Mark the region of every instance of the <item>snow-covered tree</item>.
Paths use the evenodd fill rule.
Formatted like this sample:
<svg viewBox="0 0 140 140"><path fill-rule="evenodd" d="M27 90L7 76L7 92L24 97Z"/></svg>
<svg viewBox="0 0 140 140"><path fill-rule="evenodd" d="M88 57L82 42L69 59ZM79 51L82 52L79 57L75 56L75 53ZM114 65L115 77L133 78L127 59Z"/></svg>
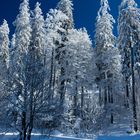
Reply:
<svg viewBox="0 0 140 140"><path fill-rule="evenodd" d="M0 74L1 84L4 84L6 87L6 81L4 81L9 79L7 79L8 77L9 61L9 43L10 45L9 36L9 29L8 24L6 20L4 20L2 25L0 27L0 66L1 70ZM2 90L2 87L1 88Z"/></svg>
<svg viewBox="0 0 140 140"><path fill-rule="evenodd" d="M96 106L100 105L92 99L95 97L95 90L94 85L95 85L93 73L94 68L92 64L93 63L92 61L93 49L91 46L92 44L90 39L87 33L86 29L80 29L78 30L74 29L69 31L68 36L68 41L67 45L68 49L67 50L66 59L68 62L68 67L66 71L67 79L68 79L66 83L66 89L67 96L66 101L67 105L66 106L68 109L70 119L74 128L74 132L77 133L80 129L84 131L85 130L90 131L91 129L89 128L93 128L93 123L89 123L88 121L89 117L91 122L93 117L93 115L95 120L97 114L95 113L97 110L98 114L97 108L90 109L95 105ZM77 120L79 120L79 117L81 121L79 122L81 127L77 128ZM85 124L87 124L87 128L84 128ZM89 113L86 112L90 111L89 112ZM91 108L89 107L92 106Z"/></svg>
<svg viewBox="0 0 140 140"><path fill-rule="evenodd" d="M118 28L119 35L118 40L118 47L120 48L122 57L123 65L123 71L125 79L126 87L126 96L129 97L130 91L129 87L130 85L130 77L131 73L130 64L131 59L130 58L131 54L130 53L130 34L132 34L135 32L131 31L133 27L132 28L134 22L135 26L137 26L138 20L138 9L136 8L137 4L132 0L133 1L127 0L123 0L121 4L119 10L120 8L118 23L119 21ZM133 22L132 24L131 26L131 22ZM136 36L138 35L136 34L135 34Z"/></svg>
<svg viewBox="0 0 140 140"><path fill-rule="evenodd" d="M70 30L73 26L72 8L72 4L71 1L63 1L63 0L58 3L57 10L56 9L52 10L52 8L47 15L46 23L47 33L47 48L46 48L48 56L47 61L47 63L50 57L50 63L48 63L48 65L50 68L49 88L49 98L51 99L54 97L52 96L57 96L60 100L59 104L61 109L60 109L63 113L63 108L65 97L65 88L66 76L65 72L66 66L66 55L65 57L66 49L67 49L66 46L65 42L67 41L67 33L69 28ZM58 113L62 115L64 114L62 113Z"/></svg>
<svg viewBox="0 0 140 140"><path fill-rule="evenodd" d="M50 122L55 122L53 123L49 123L53 125L49 126L48 124L48 127L58 127L58 123L60 126L60 120L61 122L60 116L64 115L59 111L57 110L61 110L60 107L60 97L61 95L59 90L60 86L60 83L62 79L60 79L62 65L60 65L60 57L61 53L58 53L58 48L62 42L62 37L61 33L65 32L64 25L63 23L68 20L68 18L62 11L54 9L50 9L49 13L47 14L46 23L46 29L47 33L46 38L47 38L46 43L46 49L45 47L46 53L46 62L48 69L47 76L48 74L48 82L49 80L48 87L48 100L49 106L47 112L48 112L46 115L48 119L47 122L52 121ZM65 60L64 58L63 62ZM52 117L50 117L51 115ZM51 118L51 120L49 119ZM61 62L62 64L62 61Z"/></svg>
<svg viewBox="0 0 140 140"><path fill-rule="evenodd" d="M111 114L110 120L111 118L111 123L113 123L113 113L115 108L114 104L115 98L117 98L117 94L121 94L121 90L118 91L118 89L114 87L117 85L120 85L119 82L121 78L121 66L120 57L119 53L118 48L115 47L115 37L113 34L113 23L115 22L112 16L109 12L110 8L108 2L108 0L101 0L101 6L99 10L96 23L95 42L95 47L96 45L95 52L95 56L97 69L97 73L96 81L99 88L99 100L101 105L103 104L105 107L105 111L109 112L109 114ZM111 107L113 107L114 105L114 108Z"/></svg>
<svg viewBox="0 0 140 140"><path fill-rule="evenodd" d="M105 104L107 102L106 87L103 86L106 86L103 81L105 80L109 77L107 77L107 73L109 70L109 64L108 66L107 61L103 61L105 60L104 58L105 56L108 57L106 54L108 54L106 53L115 46L115 36L113 34L113 23L115 22L112 16L112 15L109 14L108 10L110 10L110 8L107 0L101 0L101 8L99 10L97 18L96 27L95 37L96 55L96 63L98 70L98 75L97 80L99 87L100 88L104 88L99 90L104 90L104 95L100 95L105 99L101 99L104 101Z"/></svg>
<svg viewBox="0 0 140 140"><path fill-rule="evenodd" d="M81 91L82 88L86 88L91 84L87 84L91 82L89 79L88 75L89 75L88 71L91 58L92 54L91 42L86 30L81 29L79 30L74 29L69 31L68 38L66 59L68 63L68 67L66 71L66 75L68 76L67 86L69 86L69 89L67 89L67 92L73 96L73 103L74 115L77 116L78 112L78 98L79 90ZM74 39L77 38L76 40Z"/></svg>
<svg viewBox="0 0 140 140"><path fill-rule="evenodd" d="M65 98L63 98L64 114L60 112L54 111L52 112L56 112L53 118L55 118L55 116L60 116L64 118L62 122L64 125L60 127L62 128L63 126L63 131L65 126L65 122L67 118L69 120L72 115L76 117L80 116L83 112L84 104L84 93L92 84L91 80L89 80L90 75L91 77L93 76L89 74L89 70L92 53L91 42L88 35L86 30L66 29L64 25L69 18L66 14L59 10L53 10L51 9L49 13L48 12L46 21L47 35L47 50L50 50L51 53L47 55L50 59L49 63L50 71L50 79L52 98L51 96L52 103L55 102L55 108L59 107L59 110L61 106L57 106L57 102L59 105L62 101L57 99L61 99L59 93L60 93L59 89L61 84L61 80L64 80L65 84ZM65 70L65 74L62 78L61 72L63 66ZM68 114L70 110L74 110L72 114ZM81 106L79 109L80 100L82 100L81 102ZM61 51L65 52L64 55ZM50 110L49 114L52 114ZM79 94L81 93L81 90L83 94ZM59 119L58 123L61 120ZM76 40L74 39L77 38Z"/></svg>
<svg viewBox="0 0 140 140"><path fill-rule="evenodd" d="M73 28L73 16L72 9L73 9L72 7L73 5L71 1L69 0L62 0L58 3L57 8L59 10L69 18L63 22L61 28L62 26L63 30L59 31L59 33L61 37L61 41L59 42L58 42L56 50L56 57L61 68L60 69L60 74L59 78L60 82L59 81L59 85L58 89L59 87L60 101L60 107L63 113L64 108L65 94L66 89L65 87L67 78L66 80L66 70L68 63L69 62L66 62L67 44L66 46L68 39L67 37L68 31L69 30Z"/></svg>
<svg viewBox="0 0 140 140"><path fill-rule="evenodd" d="M140 27L140 18L139 20L140 15L140 11L137 7L137 5L135 1L133 0L123 0L120 6L119 11L119 16L118 23L119 21L118 28L119 35L118 40L118 45L121 51L123 67L123 72L125 84L126 94L127 99L128 97L128 101L131 97L131 94L132 96L132 104L133 112L134 130L137 131L138 129L137 123L137 119L136 94L137 94L135 88L136 90L135 84L136 86L135 79L135 66L136 62L139 62L139 45L140 35L139 31ZM138 70L137 72L139 73L139 70L137 69ZM132 94L131 93L132 91Z"/></svg>
<svg viewBox="0 0 140 140"><path fill-rule="evenodd" d="M12 95L11 96L11 102L13 105L11 111L13 110L13 112L17 112L17 119L15 123L13 123L13 124L17 125L12 127L15 127L20 133L20 138L22 139L26 139L27 129L27 115L28 109L27 111L28 100L28 96L29 94L27 90L28 79L26 75L27 70L26 63L27 65L27 60L28 50L30 46L31 42L31 33L32 31L31 26L31 22L29 5L29 1L27 0L23 0L21 4L20 3L19 13L14 23L15 27L16 27L15 32L15 41L13 48L14 46L14 52L11 62L12 60L12 67L10 72L11 76L12 87L11 88Z"/></svg>
<svg viewBox="0 0 140 140"><path fill-rule="evenodd" d="M46 23L47 37L46 37L47 39L46 44L47 42L46 49L47 56L46 60L48 65L49 68L50 66L50 68L49 72L50 70L49 76L50 74L49 92L53 91L51 92L53 93L48 93L51 94L52 97L54 93L54 89L56 85L57 87L56 82L56 77L58 77L57 71L59 71L58 62L58 55L59 55L56 51L60 42L62 41L61 32L64 32L63 25L63 24L67 19L68 21L68 17L65 14L60 11L55 9L51 9L47 15ZM57 58L57 62L56 60Z"/></svg>
<svg viewBox="0 0 140 140"><path fill-rule="evenodd" d="M43 16L41 8L40 10L40 5L37 1L35 8L33 12L32 25L32 34L31 41L30 45L28 49L27 62L25 66L26 68L26 76L28 80L26 84L27 84L27 89L29 93L28 98L28 121L28 126L27 139L29 140L31 137L31 133L34 126L34 122L37 117L37 114L41 114L41 111L45 108L46 104L45 105L46 102L47 96L45 93L45 86L46 74L47 70L45 66L45 51L46 39L46 35L45 22Z"/></svg>
<svg viewBox="0 0 140 140"><path fill-rule="evenodd" d="M67 20L67 25L65 26L69 26L65 28L72 28L74 26L73 19L73 5L72 0L60 0L60 1L57 6L57 9L61 11L68 16L69 20Z"/></svg>
<svg viewBox="0 0 140 140"><path fill-rule="evenodd" d="M10 43L9 38L9 29L8 24L6 20L4 20L2 25L0 27L0 66L1 70L0 75L0 79L2 80L6 79L7 75L8 77L9 62L9 47ZM1 84L3 83L1 80Z"/></svg>
<svg viewBox="0 0 140 140"><path fill-rule="evenodd" d="M9 37L9 28L6 20L4 20L3 24L0 28L0 50L1 54L0 55L1 59L3 62L4 63L0 65L2 65L6 68L7 67L8 69L9 65L9 42L10 44Z"/></svg>
<svg viewBox="0 0 140 140"><path fill-rule="evenodd" d="M9 62L9 42L10 44L9 37L9 29L8 24L6 20L4 20L2 25L0 27L0 70L1 68L0 73L0 116L1 120L0 122L1 126L4 126L6 121L7 116L8 100L7 101L8 93L8 78Z"/></svg>

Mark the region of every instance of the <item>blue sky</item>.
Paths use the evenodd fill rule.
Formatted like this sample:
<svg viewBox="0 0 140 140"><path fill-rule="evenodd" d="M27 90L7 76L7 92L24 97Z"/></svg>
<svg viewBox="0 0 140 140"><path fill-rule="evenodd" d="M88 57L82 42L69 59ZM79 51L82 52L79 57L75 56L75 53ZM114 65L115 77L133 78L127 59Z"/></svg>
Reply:
<svg viewBox="0 0 140 140"><path fill-rule="evenodd" d="M77 28L86 27L92 39L93 39L94 34L94 30L97 12L100 6L99 2L101 1L99 0L73 0L74 6L74 13L75 27ZM12 23L15 19L17 14L18 14L19 5L21 1L22 0L1 0L0 7L0 23L2 23L3 19L6 19L8 21L11 31L11 35L14 31L14 29ZM59 0L30 0L30 5L31 9L33 9L36 2L39 1L43 10L44 15L46 15L46 14L50 8L55 8ZM109 3L111 8L111 12L115 19L117 20L118 10L118 5L120 4L121 0L109 0ZM114 33L117 34L117 26L116 28L117 23L116 22ZM136 1L140 7L140 0L136 0Z"/></svg>

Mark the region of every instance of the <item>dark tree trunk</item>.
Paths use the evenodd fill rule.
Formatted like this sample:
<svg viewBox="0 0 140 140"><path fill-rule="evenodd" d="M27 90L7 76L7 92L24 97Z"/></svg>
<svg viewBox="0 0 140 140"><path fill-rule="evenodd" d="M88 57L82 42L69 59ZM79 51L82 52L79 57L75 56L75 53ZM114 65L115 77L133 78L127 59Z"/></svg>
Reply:
<svg viewBox="0 0 140 140"><path fill-rule="evenodd" d="M29 116L31 117L30 120L29 128L27 138L27 140L31 140L31 135L33 127L33 115Z"/></svg>
<svg viewBox="0 0 140 140"><path fill-rule="evenodd" d="M104 105L108 104L107 103L107 88L105 86L104 97Z"/></svg>
<svg viewBox="0 0 140 140"><path fill-rule="evenodd" d="M26 140L26 112L23 112L22 115L22 132L23 130L22 135L23 140Z"/></svg>
<svg viewBox="0 0 140 140"><path fill-rule="evenodd" d="M73 104L74 111L73 115L76 116L77 116L77 91L74 96L74 106Z"/></svg>
<svg viewBox="0 0 140 140"><path fill-rule="evenodd" d="M76 82L75 80L76 84L74 98L74 106L73 104L74 110L74 114L73 112L74 116L77 116L77 109L78 95L78 91L77 82L78 76L76 74L75 78Z"/></svg>
<svg viewBox="0 0 140 140"><path fill-rule="evenodd" d="M111 94L111 103L113 104L114 103L113 94Z"/></svg>
<svg viewBox="0 0 140 140"><path fill-rule="evenodd" d="M63 107L64 103L65 97L65 79L63 79L60 83L60 91L59 89L60 95L60 107L62 114L64 110L64 105ZM62 66L61 71L61 77L64 78L65 74L65 70Z"/></svg>
<svg viewBox="0 0 140 140"><path fill-rule="evenodd" d="M110 103L113 104L114 102L114 98L112 90L112 87L110 87Z"/></svg>
<svg viewBox="0 0 140 140"><path fill-rule="evenodd" d="M133 116L134 130L135 131L137 132L138 131L137 116L136 100L135 85L134 69L134 49L131 43L131 65L132 79L132 96L133 110Z"/></svg>
<svg viewBox="0 0 140 140"><path fill-rule="evenodd" d="M81 90L81 118L83 118L83 113L84 101L84 87L82 85Z"/></svg>
<svg viewBox="0 0 140 140"><path fill-rule="evenodd" d="M126 80L126 97L129 98L129 89L128 80Z"/></svg>
<svg viewBox="0 0 140 140"><path fill-rule="evenodd" d="M19 136L19 140L22 140L22 132L20 132Z"/></svg>
<svg viewBox="0 0 140 140"><path fill-rule="evenodd" d="M33 75L31 77L31 83L30 87L31 85L30 90L30 97L29 102L30 100L29 105L29 122L28 126L29 124L28 129L27 136L27 140L30 140L31 139L31 135L33 127L34 111L35 113L34 106L34 94L35 84L34 86L35 82L36 79L34 79L36 75L35 74L34 72ZM33 67L33 71L35 71L35 67ZM35 60L34 58L33 60Z"/></svg>
<svg viewBox="0 0 140 140"><path fill-rule="evenodd" d="M113 112L112 114L111 112L111 124L115 123L114 122Z"/></svg>
<svg viewBox="0 0 140 140"><path fill-rule="evenodd" d="M102 103L102 95L101 90L102 92L101 87L99 87L99 104L101 107Z"/></svg>
<svg viewBox="0 0 140 140"><path fill-rule="evenodd" d="M130 108L129 107L129 89L128 80L126 80L126 107Z"/></svg>
<svg viewBox="0 0 140 140"><path fill-rule="evenodd" d="M111 87L108 86L108 103L111 103Z"/></svg>

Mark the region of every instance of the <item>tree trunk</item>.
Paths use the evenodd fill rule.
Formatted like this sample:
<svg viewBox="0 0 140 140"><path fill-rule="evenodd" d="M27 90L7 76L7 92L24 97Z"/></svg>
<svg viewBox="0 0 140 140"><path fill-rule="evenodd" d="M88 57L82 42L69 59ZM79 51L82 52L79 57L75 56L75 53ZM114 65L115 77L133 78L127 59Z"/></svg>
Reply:
<svg viewBox="0 0 140 140"><path fill-rule="evenodd" d="M138 127L137 124L138 126L137 121L137 115L136 100L135 85L134 69L134 49L132 45L131 47L131 65L132 79L132 96L133 110L133 116L134 130L135 131L137 132L138 131Z"/></svg>
<svg viewBox="0 0 140 140"><path fill-rule="evenodd" d="M83 118L83 113L84 101L84 87L82 85L81 90L81 118Z"/></svg>
<svg viewBox="0 0 140 140"><path fill-rule="evenodd" d="M22 132L20 132L19 136L19 140L22 140Z"/></svg>
<svg viewBox="0 0 140 140"><path fill-rule="evenodd" d="M23 111L22 116L22 132L23 130L22 135L22 139L25 140L26 140L26 113L27 112Z"/></svg>
<svg viewBox="0 0 140 140"><path fill-rule="evenodd" d="M115 123L114 122L113 112L112 114L111 112L111 124Z"/></svg>
<svg viewBox="0 0 140 140"><path fill-rule="evenodd" d="M102 91L100 86L99 88L99 104L101 107L102 103L102 92L101 94Z"/></svg>
<svg viewBox="0 0 140 140"><path fill-rule="evenodd" d="M54 70L53 74L54 72L53 77L52 90L52 99L53 99L55 91L56 79L56 66L54 66L54 69L53 72Z"/></svg>
<svg viewBox="0 0 140 140"><path fill-rule="evenodd" d="M129 107L129 82L128 84L129 81L126 77L125 82L125 84L126 88L125 86L126 90L126 95L125 99L126 97L125 101L126 103L125 104L128 109Z"/></svg>
<svg viewBox="0 0 140 140"><path fill-rule="evenodd" d="M31 140L31 135L33 127L33 115L29 116L31 117L30 120L29 128L27 138L27 140Z"/></svg>
<svg viewBox="0 0 140 140"><path fill-rule="evenodd" d="M76 74L75 78L76 82L75 80L76 84L74 98L74 107L73 105L74 109L74 113L73 113L76 118L77 114L77 106L78 96L77 98L78 94L78 90L77 83L78 76Z"/></svg>
<svg viewBox="0 0 140 140"><path fill-rule="evenodd" d="M108 103L111 103L111 88L112 87L108 86Z"/></svg>
<svg viewBox="0 0 140 140"><path fill-rule="evenodd" d="M126 97L129 98L129 89L128 80L126 80Z"/></svg>
<svg viewBox="0 0 140 140"><path fill-rule="evenodd" d="M60 91L59 89L60 95L60 107L62 114L64 110L63 104L64 106L65 94L65 79L64 79L60 82ZM63 67L61 69L61 77L64 78L65 74L65 71Z"/></svg>
<svg viewBox="0 0 140 140"><path fill-rule="evenodd" d="M27 140L30 140L31 138L31 134L33 127L33 123L34 119L33 121L34 117L34 103L35 105L34 98L34 91L35 85L34 84L36 79L34 79L35 77L35 73L32 73L31 80L30 90L30 94L29 98L30 96L29 101L29 122L28 126L29 124L28 129L27 136ZM33 67L33 71L35 71L35 67ZM33 62L35 59L34 57Z"/></svg>
<svg viewBox="0 0 140 140"><path fill-rule="evenodd" d="M49 90L48 101L50 102L52 99L52 89L53 79L54 65L54 49L53 47L52 52L51 65L51 70L50 77L49 86Z"/></svg>
<svg viewBox="0 0 140 140"><path fill-rule="evenodd" d="M107 88L105 86L104 97L104 105L108 104L107 103Z"/></svg>

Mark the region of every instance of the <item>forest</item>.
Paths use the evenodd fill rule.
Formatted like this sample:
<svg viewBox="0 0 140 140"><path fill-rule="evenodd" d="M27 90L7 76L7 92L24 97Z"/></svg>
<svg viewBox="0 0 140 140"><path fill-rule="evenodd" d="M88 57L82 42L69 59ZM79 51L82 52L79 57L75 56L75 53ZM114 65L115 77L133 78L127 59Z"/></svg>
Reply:
<svg viewBox="0 0 140 140"><path fill-rule="evenodd" d="M115 21L110 11L108 0L100 0L100 5L96 20L95 27L95 34L93 39L91 39L85 27L76 30L73 15L73 4L72 0L60 0L55 8L49 10L45 17L40 6L41 5L38 1L32 11L29 6L29 0L22 0L19 9L19 13L13 23L14 27L14 33L11 39L9 25L5 19L0 27L0 133L7 132L17 132L19 135L19 140L31 140L32 132L46 134L50 135L54 131L58 131L69 136L73 135L78 137L91 138L95 135L99 135L120 132L132 134L140 132L140 44L140 8L134 0L122 0L118 12L119 14L117 22L118 28L118 37L114 33L114 27Z"/></svg>

